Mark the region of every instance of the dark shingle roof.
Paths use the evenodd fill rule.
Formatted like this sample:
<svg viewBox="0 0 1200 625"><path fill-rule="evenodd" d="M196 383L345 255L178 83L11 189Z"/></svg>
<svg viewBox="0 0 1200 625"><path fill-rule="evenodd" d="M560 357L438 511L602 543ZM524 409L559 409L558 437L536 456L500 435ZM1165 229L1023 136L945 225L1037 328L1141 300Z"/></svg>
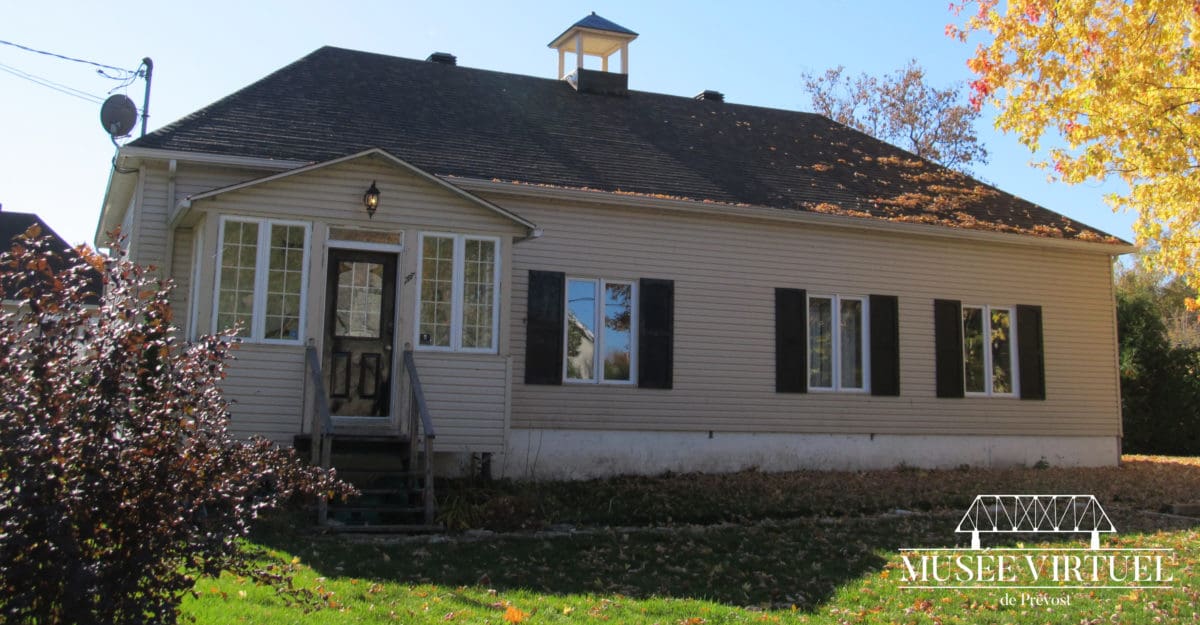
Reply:
<svg viewBox="0 0 1200 625"><path fill-rule="evenodd" d="M638 33L617 24L592 12L590 15L586 16L567 29L568 31L572 28L579 27L630 35L636 36Z"/></svg>
<svg viewBox="0 0 1200 625"><path fill-rule="evenodd" d="M1117 240L1058 214L931 163L816 114L633 91L624 97L577 93L566 82L324 47L227 97L130 144L139 147L318 162L378 146L433 174L689 199L1092 240Z"/></svg>
<svg viewBox="0 0 1200 625"><path fill-rule="evenodd" d="M0 253L8 252L16 240L27 232L30 227L36 225L40 228L42 237L49 239L50 248L59 254L48 262L53 271L58 272L77 262L79 255L59 234L52 229L36 214L5 211L0 211ZM96 304L100 301L98 295L103 292L103 281L99 272L89 269L88 276L90 284L88 292L95 295L84 298L85 303ZM13 288L21 288L24 284L18 284Z"/></svg>

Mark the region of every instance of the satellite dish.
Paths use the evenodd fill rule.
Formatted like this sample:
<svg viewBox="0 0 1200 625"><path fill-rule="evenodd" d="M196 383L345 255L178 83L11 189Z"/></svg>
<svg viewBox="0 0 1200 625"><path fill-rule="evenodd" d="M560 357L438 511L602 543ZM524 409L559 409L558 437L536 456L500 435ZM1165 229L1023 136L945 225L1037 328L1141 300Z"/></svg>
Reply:
<svg viewBox="0 0 1200 625"><path fill-rule="evenodd" d="M137 108L130 98L121 94L110 96L101 107L100 117L104 130L114 138L128 136L136 124L138 113Z"/></svg>

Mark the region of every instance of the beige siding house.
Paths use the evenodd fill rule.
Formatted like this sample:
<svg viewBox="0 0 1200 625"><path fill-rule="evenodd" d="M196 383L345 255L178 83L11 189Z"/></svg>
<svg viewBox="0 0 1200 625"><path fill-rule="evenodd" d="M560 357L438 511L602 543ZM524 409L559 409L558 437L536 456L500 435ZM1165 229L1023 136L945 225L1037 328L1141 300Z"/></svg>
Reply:
<svg viewBox="0 0 1200 625"><path fill-rule="evenodd" d="M195 114L121 147L96 236L121 228L132 258L175 280L177 317L187 338L234 327L241 339L225 385L236 431L292 445L328 425L335 440L423 439L412 380L419 379L438 464L446 473L485 465L496 475L538 479L671 471L1035 464L1112 465L1120 458L1121 432L1112 264L1130 245L814 115L726 103L715 91L686 99L627 90L624 73L563 67L563 59L579 50L626 56L634 34L593 14L555 40L563 81L460 68L444 53L423 62L326 47ZM351 80L346 68L375 77L367 84Z"/></svg>

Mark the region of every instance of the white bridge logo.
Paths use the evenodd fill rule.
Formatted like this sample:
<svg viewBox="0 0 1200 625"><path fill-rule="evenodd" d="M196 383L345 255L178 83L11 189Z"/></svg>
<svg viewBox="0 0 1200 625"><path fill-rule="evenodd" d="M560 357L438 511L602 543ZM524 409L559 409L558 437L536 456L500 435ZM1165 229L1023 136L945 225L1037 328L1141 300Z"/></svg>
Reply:
<svg viewBox="0 0 1200 625"><path fill-rule="evenodd" d="M1090 550L1100 549L1100 533L1114 533L1115 529L1108 516L1093 495L978 495L959 522L956 533L971 533L971 549L981 549L980 533L1090 533Z"/></svg>
<svg viewBox="0 0 1200 625"><path fill-rule="evenodd" d="M1101 534L1115 533L1116 529L1105 510L1093 495L1008 495L987 494L976 496L958 523L956 533L970 535L970 547L900 548L901 588L916 590L931 589L985 589L1022 592L1020 596L1004 594L1000 605L1043 605L1046 601L1069 603L1070 594L1047 599L1046 591L1157 589L1172 589L1176 564L1173 550L1149 547L1101 547ZM981 546L981 534L1041 536L1036 542L1053 542L1055 537L1064 534L1084 534L1090 538L1089 548L1054 545Z"/></svg>

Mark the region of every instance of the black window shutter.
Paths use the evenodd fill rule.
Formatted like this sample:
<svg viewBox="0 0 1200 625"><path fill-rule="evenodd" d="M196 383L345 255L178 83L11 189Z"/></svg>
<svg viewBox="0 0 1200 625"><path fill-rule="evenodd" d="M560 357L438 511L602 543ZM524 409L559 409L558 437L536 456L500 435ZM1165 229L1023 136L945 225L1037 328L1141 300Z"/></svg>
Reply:
<svg viewBox="0 0 1200 625"><path fill-rule="evenodd" d="M964 397L964 371L963 358L962 315L961 302L954 300L934 300L936 382L936 393L938 397Z"/></svg>
<svg viewBox="0 0 1200 625"><path fill-rule="evenodd" d="M776 374L776 392L803 393L807 392L806 362L807 358L807 314L806 291L798 289L775 288L775 319L776 331L775 352Z"/></svg>
<svg viewBox="0 0 1200 625"><path fill-rule="evenodd" d="M1042 317L1042 310L1040 306L1030 305L1017 305L1016 310L1016 323L1020 393L1020 399L1045 400L1045 390L1043 342Z"/></svg>
<svg viewBox="0 0 1200 625"><path fill-rule="evenodd" d="M897 296L881 295L870 295L870 348L871 394L877 396L900 396L900 366L898 300Z"/></svg>
<svg viewBox="0 0 1200 625"><path fill-rule="evenodd" d="M565 274L561 272L551 272L530 270L529 274L526 328L525 384L558 385L562 383L565 292Z"/></svg>
<svg viewBox="0 0 1200 625"><path fill-rule="evenodd" d="M638 385L643 388L671 389L673 385L673 336L674 282L670 280L643 278L639 284L638 373Z"/></svg>

